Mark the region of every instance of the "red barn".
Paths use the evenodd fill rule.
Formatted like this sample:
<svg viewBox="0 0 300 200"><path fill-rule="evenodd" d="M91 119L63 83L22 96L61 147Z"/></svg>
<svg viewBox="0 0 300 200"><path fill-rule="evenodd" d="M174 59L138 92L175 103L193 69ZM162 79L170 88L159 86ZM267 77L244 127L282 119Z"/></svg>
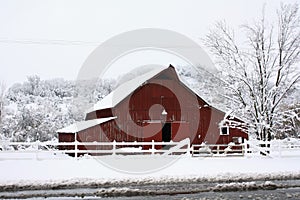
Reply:
<svg viewBox="0 0 300 200"><path fill-rule="evenodd" d="M182 82L175 71L174 67L170 66L165 68L157 68L124 83L117 88L87 111L85 121L77 123L57 131L59 136L59 142L70 142L75 140L85 142L102 141L100 142L123 141L163 141L179 141L189 137L192 144L200 144L203 142L210 144L227 144L231 142L243 141L244 139L248 139L248 135L239 128L228 128L224 122L225 113L211 106ZM240 122L237 118L233 120Z"/></svg>

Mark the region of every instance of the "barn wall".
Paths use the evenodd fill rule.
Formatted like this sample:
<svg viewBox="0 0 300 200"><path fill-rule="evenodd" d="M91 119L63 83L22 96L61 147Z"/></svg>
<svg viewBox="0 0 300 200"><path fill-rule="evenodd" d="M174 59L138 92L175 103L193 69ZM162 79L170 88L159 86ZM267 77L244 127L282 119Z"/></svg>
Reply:
<svg viewBox="0 0 300 200"><path fill-rule="evenodd" d="M172 122L172 141L179 141L185 138L189 137L193 143L200 143L206 140L217 142L219 135L219 128L218 124L211 124L213 121L220 120L215 118L211 120L211 109L205 106L206 103L195 95L174 78L170 79L148 81L148 83L137 89L130 97L126 99L113 110L114 116L118 116L118 120L121 124L126 126L127 121L131 119L136 122L141 121L151 121ZM168 112L167 116L165 117L161 115L163 108ZM209 127L211 133L207 135Z"/></svg>
<svg viewBox="0 0 300 200"><path fill-rule="evenodd" d="M75 141L75 137L74 133L58 133L58 138L59 142L73 142Z"/></svg>
<svg viewBox="0 0 300 200"><path fill-rule="evenodd" d="M224 118L225 113L207 105L206 102L197 96L188 88L179 81L174 69L170 68L140 87L132 94L127 97L114 108L110 109L99 110L88 114L85 119L90 119L117 116L117 119L106 122L100 125L89 128L79 133L79 140L88 142L97 141L102 141L106 142L115 140L120 142L123 141L162 141L162 127L164 122L171 123L171 136L173 141L179 141L188 137L193 144L200 144L204 142L211 144L225 144L233 141L233 137L239 137L248 138L247 134L237 129L230 129L230 135L220 135L220 123ZM163 117L162 112L164 108L167 112L167 115Z"/></svg>
<svg viewBox="0 0 300 200"><path fill-rule="evenodd" d="M86 115L86 119L84 120L90 120L100 118L104 118L113 117L112 110L111 108L106 108L108 109L102 109L101 111L99 110L91 112Z"/></svg>
<svg viewBox="0 0 300 200"><path fill-rule="evenodd" d="M74 142L75 140L75 134L73 133L58 133L58 141L61 142ZM75 146L73 145L64 145L66 146L61 145L57 147L59 148L57 149L62 150L74 150L75 148ZM69 154L73 156L75 155L73 154Z"/></svg>

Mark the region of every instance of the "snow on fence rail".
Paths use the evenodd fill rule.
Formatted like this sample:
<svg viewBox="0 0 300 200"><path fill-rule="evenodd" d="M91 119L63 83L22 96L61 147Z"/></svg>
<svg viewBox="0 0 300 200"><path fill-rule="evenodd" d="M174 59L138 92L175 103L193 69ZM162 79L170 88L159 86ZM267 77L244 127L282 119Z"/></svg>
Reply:
<svg viewBox="0 0 300 200"><path fill-rule="evenodd" d="M245 142L245 146L247 149L245 153L248 155L265 155L269 157L283 157L300 156L300 140L289 142L283 140L265 141L258 141L252 140L254 141L247 141Z"/></svg>
<svg viewBox="0 0 300 200"><path fill-rule="evenodd" d="M72 155L76 158L81 155L88 154L99 156L100 155L121 155L152 154L150 155L159 154L165 155L178 154L184 154L190 151L190 141L188 138L178 142L154 142L152 139L152 142L115 142L117 141L109 142L77 142L79 141L71 142L38 142L40 141L32 142L10 142L0 143L0 148L2 145L2 151L0 151L0 159L13 159L19 157L13 154L21 155L19 154L27 154L32 158L44 158L45 156L40 155L48 153L48 158L59 155L62 156L67 154ZM59 146L70 147L64 150L62 149L58 149ZM147 146L148 148L142 148Z"/></svg>
<svg viewBox="0 0 300 200"><path fill-rule="evenodd" d="M51 141L45 142L18 142L0 141L0 160L13 159L46 159L67 158L71 155L78 157L87 154L99 156L102 155L131 155L148 154L150 155L159 154L163 156L190 153L195 157L202 156L211 156L215 157L228 156L248 156L246 157L266 155L270 157L281 157L300 156L300 143L290 143L279 141L266 142L252 141L247 141L243 144L237 144L233 143L225 144L194 144L190 146L190 139L186 139L180 142L119 142L114 141L112 142L55 142ZM59 146L67 147L65 150L59 149Z"/></svg>
<svg viewBox="0 0 300 200"><path fill-rule="evenodd" d="M192 156L236 156L244 156L247 148L248 147L244 144L236 144L232 143L226 144L207 144L201 143L203 144L193 144L191 148Z"/></svg>
<svg viewBox="0 0 300 200"><path fill-rule="evenodd" d="M250 140L252 141L246 141L242 144L228 143L230 144L204 144L206 143L198 144L192 144L191 149L192 156L212 156L216 157L221 156L248 156L246 157L257 156L280 157L292 157L290 156L299 157L300 155L300 140L287 141L285 140L276 140L268 142L262 141Z"/></svg>

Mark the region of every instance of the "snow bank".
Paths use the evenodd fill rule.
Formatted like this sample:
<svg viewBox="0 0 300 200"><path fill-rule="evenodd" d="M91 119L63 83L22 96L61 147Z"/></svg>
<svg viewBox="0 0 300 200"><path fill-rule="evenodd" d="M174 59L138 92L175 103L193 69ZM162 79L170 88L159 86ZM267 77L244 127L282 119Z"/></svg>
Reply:
<svg viewBox="0 0 300 200"><path fill-rule="evenodd" d="M45 160L10 160L0 161L0 189L4 191L15 188L20 188L35 189L59 187L64 188L94 185L101 186L109 186L132 184L138 184L176 182L194 182L205 181L209 182L226 181L246 181L257 180L294 179L300 179L300 158L296 157L280 158L244 158L240 157L202 158L183 157L176 161L171 165L155 172L142 174L133 174L120 172L107 167L102 163L93 158L87 157L77 159ZM144 161L148 157L142 157L135 159L131 159L131 164L136 165ZM114 159L121 159L117 157Z"/></svg>

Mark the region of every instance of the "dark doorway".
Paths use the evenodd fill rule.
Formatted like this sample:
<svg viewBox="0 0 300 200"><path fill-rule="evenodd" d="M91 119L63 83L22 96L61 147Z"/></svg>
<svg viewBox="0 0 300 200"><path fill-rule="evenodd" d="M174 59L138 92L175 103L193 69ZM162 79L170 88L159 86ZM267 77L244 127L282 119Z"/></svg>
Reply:
<svg viewBox="0 0 300 200"><path fill-rule="evenodd" d="M170 142L171 138L171 123L165 123L162 129L162 141L166 142Z"/></svg>

